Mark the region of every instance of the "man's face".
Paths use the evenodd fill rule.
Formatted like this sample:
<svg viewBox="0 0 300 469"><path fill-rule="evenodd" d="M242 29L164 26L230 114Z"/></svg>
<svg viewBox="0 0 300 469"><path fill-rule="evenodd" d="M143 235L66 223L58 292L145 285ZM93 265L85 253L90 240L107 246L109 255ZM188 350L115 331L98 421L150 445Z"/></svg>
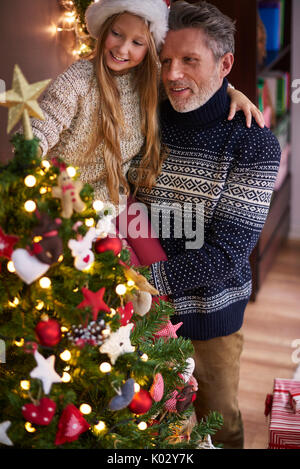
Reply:
<svg viewBox="0 0 300 469"><path fill-rule="evenodd" d="M221 86L225 75L230 72L224 73L222 64L224 59L222 57L217 63L211 50L206 46L204 33L201 29L191 28L188 28L177 31L169 31L160 55L160 59L162 64L162 78L165 89L169 99L174 109L179 112L189 112L198 108L207 102Z"/></svg>

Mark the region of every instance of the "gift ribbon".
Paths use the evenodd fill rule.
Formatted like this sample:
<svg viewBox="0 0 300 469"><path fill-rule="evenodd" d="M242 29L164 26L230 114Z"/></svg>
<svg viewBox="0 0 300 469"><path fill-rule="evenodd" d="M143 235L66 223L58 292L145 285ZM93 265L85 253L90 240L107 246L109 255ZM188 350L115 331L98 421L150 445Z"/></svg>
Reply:
<svg viewBox="0 0 300 469"><path fill-rule="evenodd" d="M268 394L266 397L265 404L265 409L264 414L266 417L270 414L272 407L273 400L273 396L272 394Z"/></svg>

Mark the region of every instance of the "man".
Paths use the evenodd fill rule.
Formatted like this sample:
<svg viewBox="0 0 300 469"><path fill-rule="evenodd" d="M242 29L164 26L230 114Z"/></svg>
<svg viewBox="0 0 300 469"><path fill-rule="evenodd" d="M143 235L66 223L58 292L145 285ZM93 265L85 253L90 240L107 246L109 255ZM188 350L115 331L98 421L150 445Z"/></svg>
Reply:
<svg viewBox="0 0 300 469"><path fill-rule="evenodd" d="M169 31L160 55L163 82L168 98L162 105L160 113L162 140L169 150L154 188L139 187L136 198L148 206L178 204L185 210L185 205L204 206L204 242L201 248L187 247L187 237L174 236L174 227L170 238L159 237L169 259L151 264L152 282L161 295L168 295L174 304L177 315L172 318L174 322L184 322L177 334L192 339L195 351L195 375L199 386L195 407L198 420L214 409L223 415L224 425L214 438L226 448L243 448L243 428L237 400L239 376L239 364L243 340L240 330L243 322L244 311L251 293L251 273L249 255L256 244L266 219L280 159L280 147L275 137L267 128L261 129L254 123L247 129L242 113L238 113L230 122L227 118L229 106L226 90L228 83L226 78L232 67L234 59L234 23L214 6L204 2L189 4L181 1L173 4L170 12ZM140 158L136 158L128 179L134 183Z"/></svg>

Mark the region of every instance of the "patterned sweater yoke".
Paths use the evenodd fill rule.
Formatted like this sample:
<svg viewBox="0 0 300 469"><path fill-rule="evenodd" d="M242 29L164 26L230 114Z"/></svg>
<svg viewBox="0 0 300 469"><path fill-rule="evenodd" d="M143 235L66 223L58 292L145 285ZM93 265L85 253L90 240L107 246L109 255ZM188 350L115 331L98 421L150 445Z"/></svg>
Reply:
<svg viewBox="0 0 300 469"><path fill-rule="evenodd" d="M103 156L103 143L100 143L92 154L87 154L97 130L97 120L101 118L101 98L93 64L87 60L79 60L73 64L53 81L41 102L41 107L45 117L44 121L32 119L33 134L39 138L44 157L51 158L57 156L63 158L66 162L79 168L80 178L83 182L91 184L94 189L94 198L105 202L110 201L106 185L106 171ZM124 175L127 173L132 158L140 151L144 141L144 137L141 133L141 123L140 102L138 93L134 88L134 71L123 75L115 75L115 79L120 93L120 101L124 116L124 129L120 136L120 143Z"/></svg>
<svg viewBox="0 0 300 469"><path fill-rule="evenodd" d="M195 339L204 340L233 333L241 328L245 308L251 293L251 273L249 257L257 242L267 216L280 159L280 148L275 136L266 128L260 129L254 121L251 128L247 129L243 113L238 113L232 121L228 121L229 99L226 93L227 83L226 78L222 87L205 105L194 111L186 113L177 113L167 100L161 107L161 127L163 143L169 148L168 158L164 161L161 173L153 189L140 188L137 196L139 200L147 205L149 211L158 219L157 214L161 208L159 231L160 240L169 258L151 265L152 282L161 295L169 295L174 304L177 315L174 320L183 322L178 334ZM133 182L136 177L136 169L141 157L133 159L129 174L129 181ZM175 217L167 221L167 208L175 207L177 211L176 221L181 220L181 226L176 228ZM166 231L166 224L172 227Z"/></svg>

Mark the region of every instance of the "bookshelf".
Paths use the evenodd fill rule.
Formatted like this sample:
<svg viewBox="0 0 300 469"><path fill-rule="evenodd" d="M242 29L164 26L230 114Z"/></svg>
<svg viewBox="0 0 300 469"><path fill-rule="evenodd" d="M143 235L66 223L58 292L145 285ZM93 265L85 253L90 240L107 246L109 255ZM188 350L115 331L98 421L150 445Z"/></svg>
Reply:
<svg viewBox="0 0 300 469"><path fill-rule="evenodd" d="M221 11L236 21L236 39L235 62L231 73L228 78L233 85L244 93L254 102L258 105L259 101L258 78L276 71L291 73L291 34L292 0L284 0L285 7L280 48L275 51L268 52L263 63L259 64L257 44L258 38L258 22L259 0L207 0L212 4L216 5ZM279 187L274 191L267 219L259 240L250 257L252 272L253 284L251 301L255 301L260 288L281 246L286 239L290 228L290 212L291 186L290 159L290 154L284 176ZM288 122L289 114L286 112L280 116L272 130L279 139L285 139L285 144L289 144L289 126ZM197 0L187 0L191 3L196 3ZM275 0L266 0L273 4ZM285 135L279 133L285 131Z"/></svg>

